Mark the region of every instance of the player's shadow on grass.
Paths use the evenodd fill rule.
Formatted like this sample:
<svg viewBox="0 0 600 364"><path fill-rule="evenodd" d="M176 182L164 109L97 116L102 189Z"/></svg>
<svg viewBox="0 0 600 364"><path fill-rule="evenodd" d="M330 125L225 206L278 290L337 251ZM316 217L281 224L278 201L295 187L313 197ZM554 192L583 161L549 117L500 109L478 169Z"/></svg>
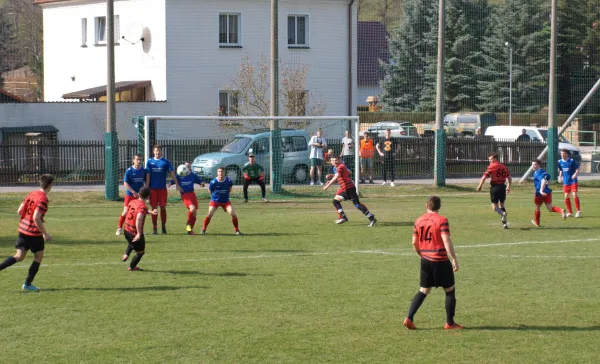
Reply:
<svg viewBox="0 0 600 364"><path fill-rule="evenodd" d="M133 286L129 287L88 287L78 288L74 287L64 288L44 288L42 292L49 292L72 291L124 291L122 292L131 291L172 291L184 289L207 289L212 288L207 286L185 286L181 287L175 286L154 286L140 287Z"/></svg>
<svg viewBox="0 0 600 364"><path fill-rule="evenodd" d="M376 227L377 226L395 227L400 226L410 226L410 227L414 226L414 222L406 221L407 222L399 221L377 221Z"/></svg>
<svg viewBox="0 0 600 364"><path fill-rule="evenodd" d="M190 270L151 270L145 269L145 272L158 273L164 273L178 275L195 275L204 276L227 277L245 277L250 275L246 273L232 272L228 272L214 273L198 271Z"/></svg>
<svg viewBox="0 0 600 364"><path fill-rule="evenodd" d="M587 227L572 227L566 226L562 227L556 226L544 226L538 227L540 228L534 226L528 227L521 227L520 230L538 230L542 229L551 230L591 230L591 228Z"/></svg>
<svg viewBox="0 0 600 364"><path fill-rule="evenodd" d="M519 325L513 326L491 326L467 327L467 329L472 330L500 331L564 331L600 331L600 326L589 326L585 327L569 326L541 326Z"/></svg>
<svg viewBox="0 0 600 364"><path fill-rule="evenodd" d="M295 250L277 249L259 250L242 249L238 250L233 250L229 252L236 253L266 253L295 254L306 253L308 254L309 252L305 250Z"/></svg>

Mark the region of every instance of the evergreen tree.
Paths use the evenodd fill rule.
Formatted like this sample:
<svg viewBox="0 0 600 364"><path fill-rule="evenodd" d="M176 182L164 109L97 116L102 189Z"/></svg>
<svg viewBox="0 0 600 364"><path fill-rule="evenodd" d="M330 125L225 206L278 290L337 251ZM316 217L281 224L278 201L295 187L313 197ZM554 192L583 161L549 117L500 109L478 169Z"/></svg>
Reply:
<svg viewBox="0 0 600 364"><path fill-rule="evenodd" d="M481 110L490 111L509 111L509 52L505 42L509 43L513 50L513 96L512 100L513 112L536 112L543 108L548 102L549 41L550 37L549 10L544 8L535 0L508 0L494 8L490 22L489 34L485 38L482 45L485 64L478 72L480 92L478 106Z"/></svg>

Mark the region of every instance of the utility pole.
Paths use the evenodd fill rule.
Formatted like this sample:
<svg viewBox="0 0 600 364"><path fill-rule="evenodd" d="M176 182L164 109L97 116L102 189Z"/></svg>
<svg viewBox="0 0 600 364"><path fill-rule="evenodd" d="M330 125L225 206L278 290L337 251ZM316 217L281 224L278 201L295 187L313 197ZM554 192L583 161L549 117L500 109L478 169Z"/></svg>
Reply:
<svg viewBox="0 0 600 364"><path fill-rule="evenodd" d="M437 69L436 105L435 149L434 168L434 179L437 187L445 186L446 132L443 125L444 111L444 68L445 56L444 52L445 34L445 0L439 0L438 28L438 46Z"/></svg>
<svg viewBox="0 0 600 364"><path fill-rule="evenodd" d="M114 48L114 0L107 0L107 12L106 16L107 34L107 60L106 109L105 157L105 198L108 200L117 200L119 197L118 182L119 178L118 173L118 140L116 128L115 91L115 71Z"/></svg>
<svg viewBox="0 0 600 364"><path fill-rule="evenodd" d="M270 116L274 117L279 116L279 78L278 55L278 0L271 0L271 45L270 74ZM270 122L270 129L271 133L270 144L271 153L270 160L270 183L271 191L275 193L281 192L282 186L282 171L281 136L278 120L274 118Z"/></svg>
<svg viewBox="0 0 600 364"><path fill-rule="evenodd" d="M548 145L547 165L546 169L553 181L557 181L557 174L558 136L556 122L556 50L557 18L557 0L552 0L551 21L550 57L549 78L548 135L547 141Z"/></svg>

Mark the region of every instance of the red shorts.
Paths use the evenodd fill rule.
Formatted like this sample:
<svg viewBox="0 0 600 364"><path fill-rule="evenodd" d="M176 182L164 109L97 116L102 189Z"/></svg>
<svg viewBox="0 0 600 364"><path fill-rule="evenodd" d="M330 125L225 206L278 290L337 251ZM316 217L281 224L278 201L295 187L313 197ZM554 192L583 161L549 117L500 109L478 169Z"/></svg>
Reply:
<svg viewBox="0 0 600 364"><path fill-rule="evenodd" d="M537 205L547 204L551 204L552 202L552 194L550 193L545 196L539 195L540 196L536 195L534 198L534 203Z"/></svg>
<svg viewBox="0 0 600 364"><path fill-rule="evenodd" d="M181 198L185 206L189 209L189 207L193 205L197 208L198 208L198 203L197 198L194 192L189 192L181 194Z"/></svg>
<svg viewBox="0 0 600 364"><path fill-rule="evenodd" d="M124 206L128 206L128 205L130 202L135 200L137 198L133 197L135 196L125 195L124 204Z"/></svg>
<svg viewBox="0 0 600 364"><path fill-rule="evenodd" d="M229 201L222 203L210 200L209 206L219 208L217 207L222 207L226 212L226 210L230 205L231 207L231 202Z"/></svg>
<svg viewBox="0 0 600 364"><path fill-rule="evenodd" d="M574 192L578 192L578 183L574 183L570 185L563 185L563 192L566 193Z"/></svg>
<svg viewBox="0 0 600 364"><path fill-rule="evenodd" d="M157 206L164 207L166 206L168 193L166 188L162 189L151 189L150 192L150 203L151 207L155 208Z"/></svg>

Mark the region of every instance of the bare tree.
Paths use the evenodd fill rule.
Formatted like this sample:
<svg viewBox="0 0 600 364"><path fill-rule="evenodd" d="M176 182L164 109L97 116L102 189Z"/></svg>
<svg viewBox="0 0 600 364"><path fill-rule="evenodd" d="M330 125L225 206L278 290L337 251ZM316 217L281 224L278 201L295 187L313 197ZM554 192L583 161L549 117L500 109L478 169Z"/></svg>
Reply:
<svg viewBox="0 0 600 364"><path fill-rule="evenodd" d="M395 25L394 23L398 21L402 12L403 0L373 0L372 5L379 21L384 24L385 28L389 31L391 26Z"/></svg>
<svg viewBox="0 0 600 364"><path fill-rule="evenodd" d="M233 78L230 84L226 86L224 91L233 96L235 105L228 105L229 110L225 110L225 106L221 104L216 114L223 115L270 116L270 100L269 96L270 84L269 64L264 56L254 65L249 55L245 55L241 63L239 71ZM280 86L279 104L284 107L282 115L295 116L302 116L307 115L314 116L323 115L327 105L319 97L315 97L307 88L306 81L309 68L303 65L293 67L284 64L280 66ZM245 130L245 126L240 123L222 122L220 126L227 129ZM248 125L252 128L268 128L268 121L248 121ZM304 127L309 122L295 122L293 123L286 123L285 127Z"/></svg>

